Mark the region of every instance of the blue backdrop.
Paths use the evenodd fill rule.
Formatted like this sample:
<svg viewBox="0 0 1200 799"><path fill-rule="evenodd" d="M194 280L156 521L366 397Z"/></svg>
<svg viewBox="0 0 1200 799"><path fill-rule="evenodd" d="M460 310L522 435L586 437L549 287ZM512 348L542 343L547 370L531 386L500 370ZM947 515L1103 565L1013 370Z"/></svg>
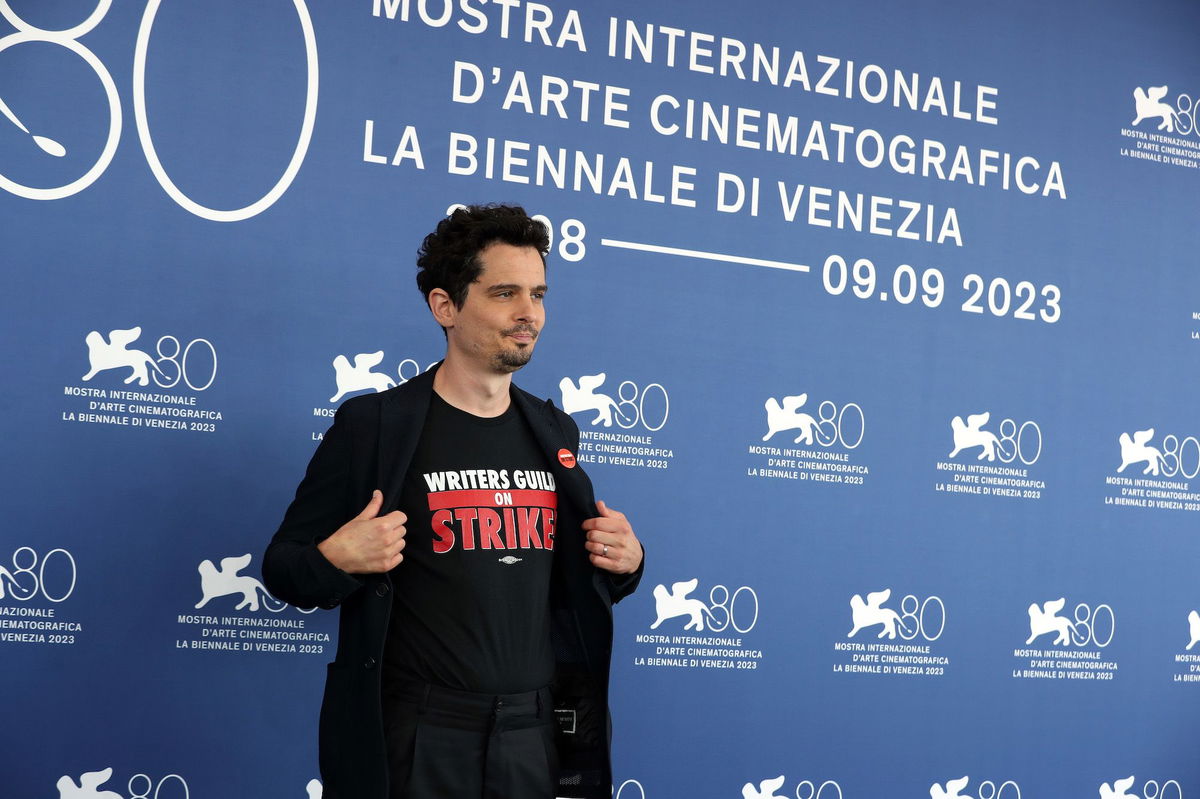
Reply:
<svg viewBox="0 0 1200 799"><path fill-rule="evenodd" d="M505 0L115 0L0 0L0 182L7 459L0 552L0 647L6 686L0 741L4 796L146 799L319 796L314 733L324 666L336 646L334 614L283 607L256 582L262 550L340 400L405 381L441 356L442 340L413 284L415 246L455 202L515 201L544 216L553 233L547 334L519 384L564 406L584 431L579 454L605 500L631 517L650 554L642 589L618 607L613 679L615 793L623 799L726 798L1182 799L1200 792L1194 746L1200 679L1200 590L1195 585L1200 426L1193 399L1200 318L1196 200L1200 161L1200 7L1184 0L1004 3L660 3Z"/></svg>

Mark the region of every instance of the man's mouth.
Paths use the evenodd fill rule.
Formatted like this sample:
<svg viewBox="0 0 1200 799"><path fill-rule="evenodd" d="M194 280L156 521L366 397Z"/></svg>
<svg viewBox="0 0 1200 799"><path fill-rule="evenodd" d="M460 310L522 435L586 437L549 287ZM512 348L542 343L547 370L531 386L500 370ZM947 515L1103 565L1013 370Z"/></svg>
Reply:
<svg viewBox="0 0 1200 799"><path fill-rule="evenodd" d="M531 326L526 326L522 325L507 329L502 331L502 335L513 338L519 342L530 343L537 339L538 333L537 329Z"/></svg>

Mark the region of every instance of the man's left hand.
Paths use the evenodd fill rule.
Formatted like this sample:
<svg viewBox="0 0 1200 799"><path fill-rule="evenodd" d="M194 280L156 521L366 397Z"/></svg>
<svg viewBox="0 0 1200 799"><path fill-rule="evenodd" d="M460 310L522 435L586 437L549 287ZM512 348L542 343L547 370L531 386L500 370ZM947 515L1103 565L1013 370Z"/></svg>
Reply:
<svg viewBox="0 0 1200 799"><path fill-rule="evenodd" d="M624 514L608 508L602 501L596 502L600 516L583 521L582 527L586 532L587 540L585 546L589 553L589 558L594 566L616 574L629 574L637 571L641 564L643 556L642 547Z"/></svg>

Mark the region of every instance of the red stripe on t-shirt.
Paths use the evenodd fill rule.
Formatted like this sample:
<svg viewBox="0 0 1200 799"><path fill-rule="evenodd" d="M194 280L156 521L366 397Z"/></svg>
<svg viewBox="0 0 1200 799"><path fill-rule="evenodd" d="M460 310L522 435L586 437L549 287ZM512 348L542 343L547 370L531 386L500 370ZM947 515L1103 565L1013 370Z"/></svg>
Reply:
<svg viewBox="0 0 1200 799"><path fill-rule="evenodd" d="M557 508L557 494L551 491L529 489L517 490L456 490L428 493L429 510L471 507L501 507L505 506Z"/></svg>

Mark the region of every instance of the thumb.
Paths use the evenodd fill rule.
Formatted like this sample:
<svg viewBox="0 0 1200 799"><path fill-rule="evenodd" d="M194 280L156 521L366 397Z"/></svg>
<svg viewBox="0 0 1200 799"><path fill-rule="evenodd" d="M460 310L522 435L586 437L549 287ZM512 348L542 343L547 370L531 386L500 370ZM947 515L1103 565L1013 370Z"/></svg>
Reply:
<svg viewBox="0 0 1200 799"><path fill-rule="evenodd" d="M363 510L356 518L358 520L369 520L375 518L378 514L381 508L383 500L383 496L381 491L377 489L373 491L371 499Z"/></svg>
<svg viewBox="0 0 1200 799"><path fill-rule="evenodd" d="M615 514L607 507L603 501L597 499L596 506L598 511L602 517L610 517Z"/></svg>

